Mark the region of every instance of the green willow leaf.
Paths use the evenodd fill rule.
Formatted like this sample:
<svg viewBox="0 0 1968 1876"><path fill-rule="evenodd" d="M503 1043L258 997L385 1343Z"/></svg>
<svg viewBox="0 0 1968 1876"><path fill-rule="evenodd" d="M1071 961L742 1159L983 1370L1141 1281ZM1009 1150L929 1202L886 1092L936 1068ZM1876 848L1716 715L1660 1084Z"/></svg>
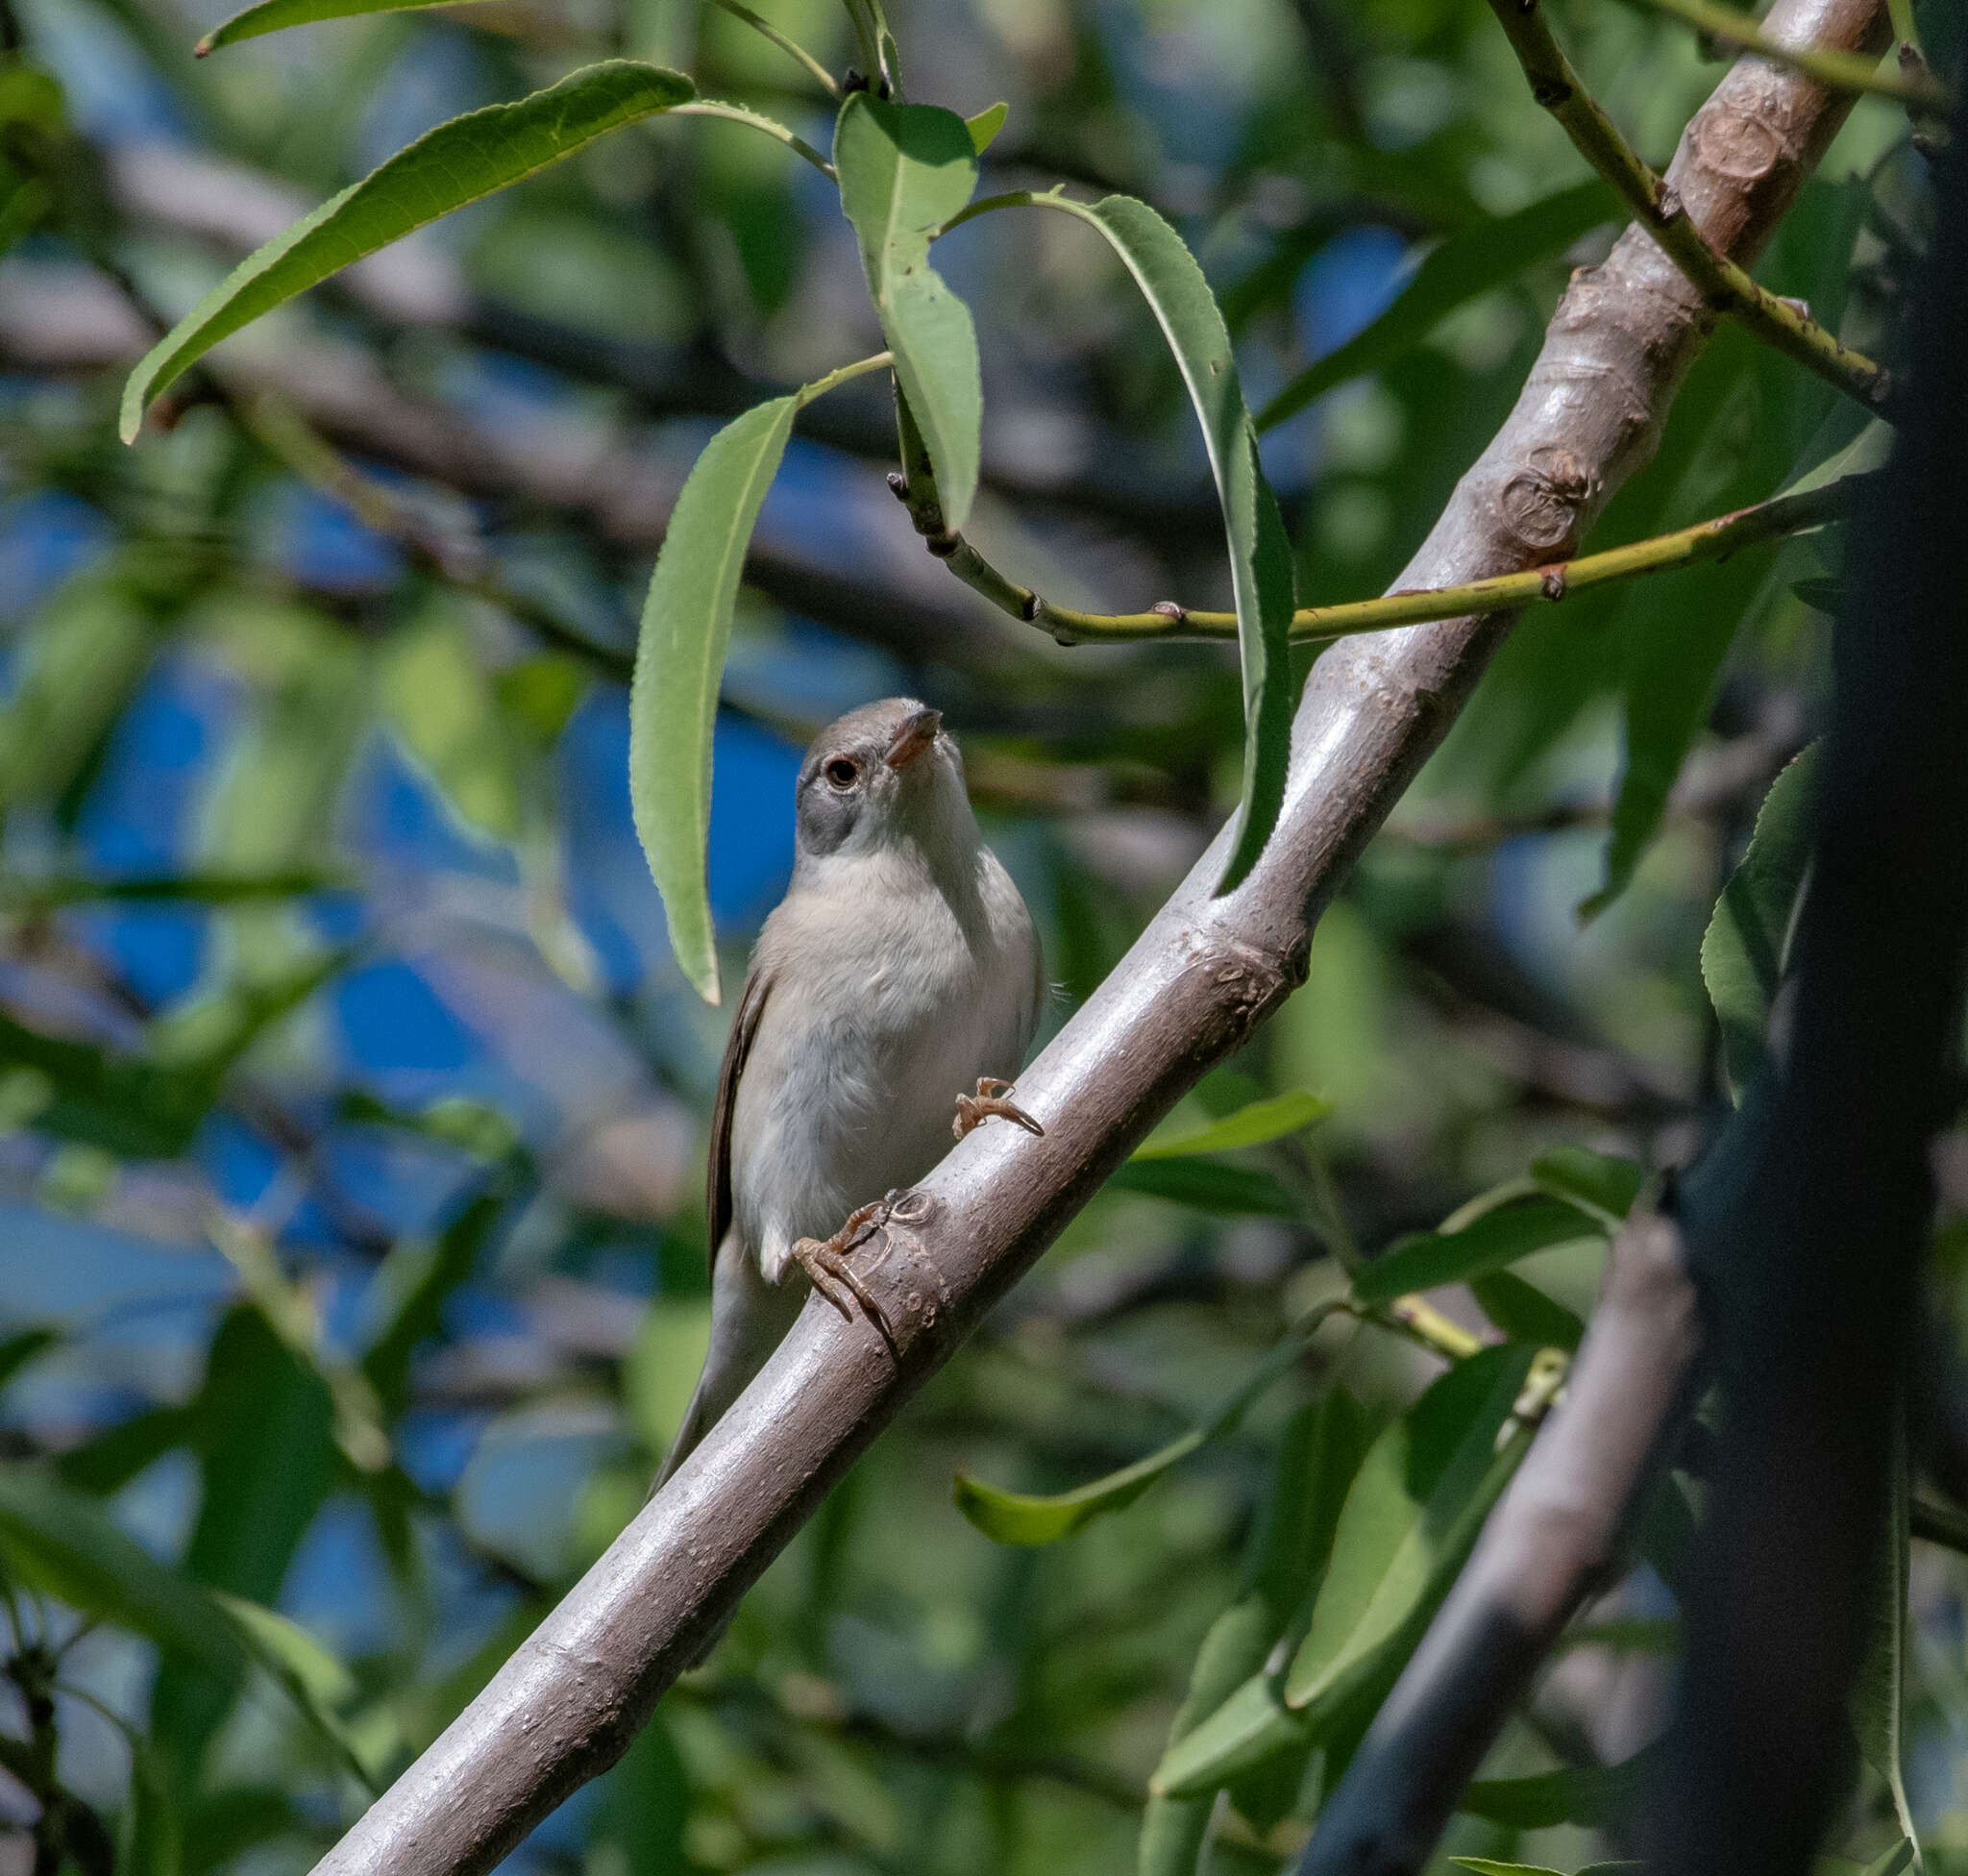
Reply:
<svg viewBox="0 0 1968 1876"><path fill-rule="evenodd" d="M1475 1876L1566 1876L1564 1872L1547 1866L1470 1856L1450 1856L1445 1860L1453 1865L1475 1872Z"/></svg>
<svg viewBox="0 0 1968 1876"><path fill-rule="evenodd" d="M1497 1271L1469 1280L1471 1294L1488 1321L1512 1341L1575 1352L1584 1337L1584 1322L1578 1315L1511 1271Z"/></svg>
<svg viewBox="0 0 1968 1876"><path fill-rule="evenodd" d="M929 242L939 229L969 203L977 180L977 150L965 119L936 106L893 104L859 91L848 97L837 122L833 154L844 211L857 236L869 290L890 349L904 400L922 434L949 530L963 528L974 499L979 472L982 389L975 332L970 311L929 264Z"/></svg>
<svg viewBox="0 0 1968 1876"><path fill-rule="evenodd" d="M1609 1231L1616 1230L1629 1214L1645 1179L1645 1170L1636 1161L1576 1147L1562 1147L1539 1155L1532 1164L1530 1177L1534 1187L1588 1214Z"/></svg>
<svg viewBox="0 0 1968 1876"><path fill-rule="evenodd" d="M1217 1618L1198 1652L1186 1695L1172 1724L1159 1780L1179 1744L1259 1674L1294 1612L1326 1564L1341 1506L1368 1443L1365 1412L1341 1387L1295 1414L1281 1441L1264 1518L1253 1541L1246 1592ZM1215 1786L1190 1795L1174 1796L1152 1790L1144 1816L1137 1861L1138 1876L1194 1876L1213 1813ZM1296 1741L1299 1728L1280 1729L1279 1743L1287 1748Z"/></svg>
<svg viewBox="0 0 1968 1876"><path fill-rule="evenodd" d="M1341 383L1380 369L1420 342L1447 314L1482 294L1513 282L1529 264L1564 249L1595 227L1615 217L1619 210L1609 185L1596 178L1546 197L1519 210L1459 232L1438 245L1423 260L1411 281L1380 315L1281 389L1255 417L1261 432L1291 417Z"/></svg>
<svg viewBox="0 0 1968 1876"><path fill-rule="evenodd" d="M1812 745L1791 761L1776 778L1759 813L1749 846L1718 901L1701 944L1700 968L1717 1017L1729 1081L1737 1098L1764 1056L1769 1017L1784 970L1792 922L1810 859L1818 746Z"/></svg>
<svg viewBox="0 0 1968 1876"><path fill-rule="evenodd" d="M1301 1089L1253 1102L1201 1128L1176 1134L1153 1136L1130 1156L1135 1163L1180 1157L1226 1152L1263 1145L1298 1131L1331 1114L1333 1103Z"/></svg>
<svg viewBox="0 0 1968 1876"><path fill-rule="evenodd" d="M1257 1768L1281 1750L1311 1742L1311 1722L1286 1706L1274 1676L1259 1671L1249 1676L1208 1717L1172 1744L1150 1780L1151 1794L1173 1799L1201 1799Z"/></svg>
<svg viewBox="0 0 1968 1876"><path fill-rule="evenodd" d="M1144 1459L1081 1487L1057 1494L1028 1494L1007 1491L960 1472L953 1479L954 1503L971 1523L997 1543L1027 1547L1051 1543L1075 1532L1095 1518L1129 1506L1168 1470L1200 1448L1234 1432L1252 1404L1295 1364L1308 1338L1331 1311L1322 1306L1308 1312L1264 1355L1250 1376L1209 1419Z"/></svg>
<svg viewBox="0 0 1968 1876"><path fill-rule="evenodd" d="M1570 1203L1541 1194L1488 1211L1459 1231L1419 1234L1402 1238L1354 1275L1353 1295L1363 1304L1376 1305L1447 1283L1462 1282L1501 1270L1532 1252L1604 1232L1600 1222Z"/></svg>
<svg viewBox="0 0 1968 1876"><path fill-rule="evenodd" d="M0 1552L14 1573L70 1606L143 1636L164 1649L224 1674L237 1671L247 1654L236 1625L201 1588L165 1567L113 1521L95 1500L21 1463L0 1464Z"/></svg>
<svg viewBox="0 0 1968 1876"><path fill-rule="evenodd" d="M696 95L692 82L681 74L640 62L617 60L589 66L518 102L488 106L439 125L246 259L142 358L126 381L119 432L127 443L135 438L149 401L219 340L352 262L470 202L504 188L587 145L609 131L685 103Z"/></svg>
<svg viewBox="0 0 1968 1876"><path fill-rule="evenodd" d="M1008 104L1002 100L965 119L975 153L981 157L999 134L1008 115Z"/></svg>
<svg viewBox="0 0 1968 1876"><path fill-rule="evenodd" d="M1529 1445L1529 1429L1519 1425L1505 1439L1534 1352L1514 1345L1483 1351L1452 1369L1373 1444L1349 1493L1308 1630L1285 1676L1284 1700L1315 1726L1338 1716L1353 1694L1398 1670L1480 1533L1482 1523Z"/></svg>
<svg viewBox="0 0 1968 1876"><path fill-rule="evenodd" d="M359 1742L337 1712L358 1691L356 1679L350 1668L306 1630L283 1616L251 1600L214 1591L213 1599L233 1617L256 1664L282 1687L301 1714L329 1745L341 1765L375 1796L386 1786L381 1762L396 1743L390 1736Z"/></svg>
<svg viewBox="0 0 1968 1876"><path fill-rule="evenodd" d="M1274 1176L1262 1169L1229 1165L1208 1158L1185 1157L1148 1160L1129 1159L1109 1177L1108 1188L1165 1199L1218 1216L1256 1216L1289 1218L1298 1216L1299 1206Z"/></svg>
<svg viewBox="0 0 1968 1876"><path fill-rule="evenodd" d="M630 785L635 827L664 904L672 949L685 976L708 1002L720 1000L718 961L705 876L715 716L746 552L761 507L784 451L800 403L798 395L779 398L751 408L716 434L692 468L672 515L645 604L630 693Z"/></svg>
<svg viewBox="0 0 1968 1876"><path fill-rule="evenodd" d="M1243 401L1227 326L1201 270L1175 230L1147 205L1129 197L1110 196L1090 207L1049 194L1033 201L1075 215L1098 228L1134 277L1164 333L1197 414L1225 519L1243 686L1246 734L1240 806L1218 893L1228 893L1247 876L1273 829L1284 800L1292 702L1289 632L1296 597L1293 555L1277 505L1259 462L1255 432Z"/></svg>
<svg viewBox="0 0 1968 1876"><path fill-rule="evenodd" d="M1468 1856L1451 1856L1446 1860L1451 1864L1474 1872L1479 1876L1565 1876L1565 1873L1543 1866ZM1636 1861L1611 1861L1584 1865L1576 1872L1576 1876L1636 1876L1645 1865Z"/></svg>
<svg viewBox="0 0 1968 1876"><path fill-rule="evenodd" d="M211 29L194 45L194 56L202 58L223 47L294 26L333 19L457 4L459 0L261 0Z"/></svg>
<svg viewBox="0 0 1968 1876"><path fill-rule="evenodd" d="M1521 1778L1476 1781L1464 1788L1458 1810L1513 1830L1548 1829L1564 1823L1597 1827L1616 1822L1629 1814L1659 1768L1664 1754L1660 1741L1617 1765L1569 1767Z"/></svg>

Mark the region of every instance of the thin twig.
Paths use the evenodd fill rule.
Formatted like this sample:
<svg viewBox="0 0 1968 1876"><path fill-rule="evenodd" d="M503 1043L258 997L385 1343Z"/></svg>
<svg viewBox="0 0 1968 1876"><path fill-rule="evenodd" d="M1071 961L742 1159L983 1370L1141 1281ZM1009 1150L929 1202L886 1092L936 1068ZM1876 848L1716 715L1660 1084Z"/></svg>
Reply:
<svg viewBox="0 0 1968 1876"><path fill-rule="evenodd" d="M1921 62L1912 72L1895 73L1881 69L1878 62L1830 48L1788 44L1768 37L1755 18L1709 0L1627 0L1628 5L1660 11L1691 25L1707 37L1793 67L1830 86L1893 100L1920 112L1945 111L1951 101L1950 91Z"/></svg>
<svg viewBox="0 0 1968 1876"><path fill-rule="evenodd" d="M1558 46L1537 5L1514 0L1488 0L1514 50L1538 103L1552 113L1591 166L1623 197L1636 216L1714 309L1734 317L1750 331L1872 409L1883 406L1890 392L1890 377L1876 361L1844 345L1799 303L1784 300L1759 285L1743 267L1716 252L1688 215L1679 194L1632 150Z"/></svg>
<svg viewBox="0 0 1968 1876"><path fill-rule="evenodd" d="M1419 623L1516 610L1539 604L1560 602L1579 590L1728 556L1745 547L1814 529L1844 518L1868 480L1861 474L1731 512L1671 532L1572 560L1454 586L1390 594L1371 600L1296 610L1291 629L1294 641L1322 641ZM957 578L1011 616L1044 629L1061 644L1146 640L1174 641L1236 639L1235 614L1184 608L1172 602L1132 614L1095 614L1056 606L999 572L959 532L945 528L927 460L890 481L930 549Z"/></svg>

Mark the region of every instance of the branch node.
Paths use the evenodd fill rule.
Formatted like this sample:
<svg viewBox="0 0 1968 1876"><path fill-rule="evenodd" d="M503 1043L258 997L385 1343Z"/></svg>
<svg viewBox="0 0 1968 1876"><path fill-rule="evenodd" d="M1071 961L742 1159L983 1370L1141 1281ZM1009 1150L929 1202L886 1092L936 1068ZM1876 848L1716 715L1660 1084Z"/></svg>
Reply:
<svg viewBox="0 0 1968 1876"><path fill-rule="evenodd" d="M1186 610L1180 604L1170 601L1165 601L1154 604L1149 609L1153 612L1168 618L1178 624L1185 622L1188 615Z"/></svg>
<svg viewBox="0 0 1968 1876"><path fill-rule="evenodd" d="M925 542L927 550L933 556L947 560L964 545L962 534L952 531L946 531L939 534L927 536Z"/></svg>
<svg viewBox="0 0 1968 1876"><path fill-rule="evenodd" d="M907 503L909 494L906 478L898 471L890 471L886 477L887 486L898 502Z"/></svg>
<svg viewBox="0 0 1968 1876"><path fill-rule="evenodd" d="M1563 600L1566 590L1566 570L1563 564L1543 568L1540 577L1540 589L1544 600L1555 602Z"/></svg>
<svg viewBox="0 0 1968 1876"><path fill-rule="evenodd" d="M1021 618L1026 623L1037 623L1045 604L1035 591L1028 591L1021 605Z"/></svg>

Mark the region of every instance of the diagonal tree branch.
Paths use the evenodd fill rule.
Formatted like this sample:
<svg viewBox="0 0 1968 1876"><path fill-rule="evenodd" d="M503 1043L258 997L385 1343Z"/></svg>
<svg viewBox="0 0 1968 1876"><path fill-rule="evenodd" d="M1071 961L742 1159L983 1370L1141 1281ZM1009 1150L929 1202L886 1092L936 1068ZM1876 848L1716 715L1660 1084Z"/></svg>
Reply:
<svg viewBox="0 0 1968 1876"><path fill-rule="evenodd" d="M421 1876L487 1870L564 1796L617 1759L658 1698L844 1471L1188 1087L1244 1040L1303 977L1313 925L1350 864L1449 726L1509 625L1502 614L1341 641L1312 671L1294 726L1292 769L1277 831L1247 880L1229 896L1211 898L1223 854L1208 853L1124 960L1021 1079L1020 1099L1047 1128L1041 1140L1000 1126L977 1130L898 1206L862 1272L895 1331L893 1347L869 1321L845 1321L817 1298L730 1413L472 1704L318 1866L322 1876ZM1400 583L1434 587L1538 565L1572 551L1611 493L1650 454L1674 393L1714 316L1645 231L1629 230L1604 264L1573 280L1513 415L1463 482ZM1848 100L1761 60L1735 65L1691 126L1670 179L1717 250L1752 259L1844 115ZM1779 0L1770 29L1859 52L1885 29L1881 0Z"/></svg>
<svg viewBox="0 0 1968 1876"><path fill-rule="evenodd" d="M1669 177L1663 183L1628 144L1560 49L1536 0L1490 0L1491 10L1510 40L1538 104L1551 112L1587 161L1610 184L1712 306L1737 319L1747 330L1869 407L1883 406L1891 390L1889 376L1875 360L1842 343L1802 306L1767 291L1733 256L1713 245ZM1764 38L1779 46L1787 42L1782 31L1765 23Z"/></svg>

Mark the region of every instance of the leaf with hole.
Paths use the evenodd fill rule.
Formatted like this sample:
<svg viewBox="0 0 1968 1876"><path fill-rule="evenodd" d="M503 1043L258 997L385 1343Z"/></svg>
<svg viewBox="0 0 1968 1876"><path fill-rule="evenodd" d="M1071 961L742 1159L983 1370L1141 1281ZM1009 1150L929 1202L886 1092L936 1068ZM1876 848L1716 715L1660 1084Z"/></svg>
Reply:
<svg viewBox="0 0 1968 1876"><path fill-rule="evenodd" d="M889 103L860 91L848 97L837 123L833 154L844 212L855 230L867 282L904 399L922 437L934 471L947 527L962 529L974 500L979 471L982 391L976 339L971 313L929 263L929 243L941 227L969 203L976 183L977 154L971 129L961 117L938 107Z"/></svg>
<svg viewBox="0 0 1968 1876"><path fill-rule="evenodd" d="M251 255L190 310L134 368L123 391L120 429L124 441L134 440L149 402L221 339L351 263L464 205L498 191L579 150L610 131L683 104L696 96L692 82L681 74L640 62L616 60L586 67L517 102L489 106L440 124Z"/></svg>

